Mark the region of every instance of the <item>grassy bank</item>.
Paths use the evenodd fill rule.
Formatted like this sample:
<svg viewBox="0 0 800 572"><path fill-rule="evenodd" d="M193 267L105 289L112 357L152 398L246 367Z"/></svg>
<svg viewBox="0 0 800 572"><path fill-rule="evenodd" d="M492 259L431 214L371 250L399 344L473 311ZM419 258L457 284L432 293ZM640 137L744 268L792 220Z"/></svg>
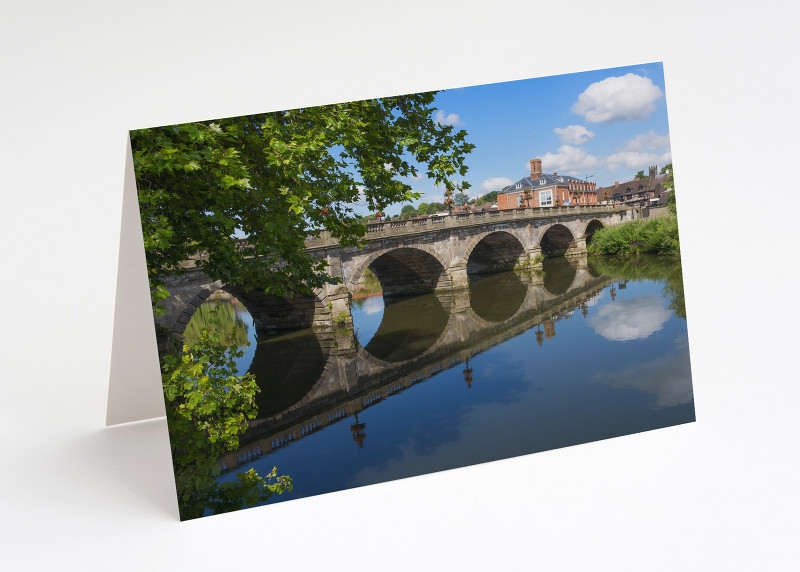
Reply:
<svg viewBox="0 0 800 572"><path fill-rule="evenodd" d="M679 255L680 251L677 218L673 216L669 216L646 221L636 220L614 226L605 227L596 231L587 245L588 254L613 254L649 253L663 255Z"/></svg>

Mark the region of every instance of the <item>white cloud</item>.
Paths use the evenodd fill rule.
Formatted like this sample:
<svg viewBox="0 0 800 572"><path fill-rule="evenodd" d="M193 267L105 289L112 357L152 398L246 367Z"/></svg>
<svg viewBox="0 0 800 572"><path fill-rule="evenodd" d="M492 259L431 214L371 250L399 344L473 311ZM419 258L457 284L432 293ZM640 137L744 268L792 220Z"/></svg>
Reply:
<svg viewBox="0 0 800 572"><path fill-rule="evenodd" d="M629 151L623 151L611 155L605 158L606 168L612 170L622 167L636 171L645 169L651 165L663 165L671 162L671 152L667 151L661 154Z"/></svg>
<svg viewBox="0 0 800 572"><path fill-rule="evenodd" d="M611 77L592 84L578 97L578 101L571 108L572 113L584 116L587 121L595 123L622 120L637 120L647 118L655 109L654 102L663 95L661 89L648 78L630 73L623 76Z"/></svg>
<svg viewBox="0 0 800 572"><path fill-rule="evenodd" d="M616 153L605 156L597 156L589 154L585 149L572 145L563 145L559 148L557 153L548 153L542 156L542 165L544 170L549 173L556 172L583 178L590 172L599 173L599 171L611 172L621 168L635 172L639 170L646 170L651 165L658 165L662 166L672 161L669 137L650 131L634 137L623 144Z"/></svg>
<svg viewBox="0 0 800 572"><path fill-rule="evenodd" d="M623 149L625 151L634 151L639 152L647 150L666 150L670 148L670 141L668 135L658 135L652 130L647 133L638 135L624 144Z"/></svg>
<svg viewBox="0 0 800 572"><path fill-rule="evenodd" d="M565 144L578 145L585 143L594 137L595 133L591 132L583 126L577 125L571 125L564 128L555 128L553 132L560 136L561 142Z"/></svg>
<svg viewBox="0 0 800 572"><path fill-rule="evenodd" d="M445 111L438 109L434 117L435 122L441 125L456 125L460 126L465 124L460 119L459 114L452 113L445 115Z"/></svg>
<svg viewBox="0 0 800 572"><path fill-rule="evenodd" d="M662 299L652 293L651 295L629 300L619 300L598 307L587 319L587 323L600 335L612 341L623 341L646 338L662 328L670 316L670 311L665 307Z"/></svg>
<svg viewBox="0 0 800 572"><path fill-rule="evenodd" d="M542 169L549 173L556 172L581 177L585 176L587 170L591 170L603 166L602 159L592 155L582 148L569 145L563 145L559 148L557 153L546 153L542 158Z"/></svg>
<svg viewBox="0 0 800 572"><path fill-rule="evenodd" d="M511 185L513 182L512 180L506 177L492 177L484 180L480 185L481 190L485 193L501 190L507 186Z"/></svg>

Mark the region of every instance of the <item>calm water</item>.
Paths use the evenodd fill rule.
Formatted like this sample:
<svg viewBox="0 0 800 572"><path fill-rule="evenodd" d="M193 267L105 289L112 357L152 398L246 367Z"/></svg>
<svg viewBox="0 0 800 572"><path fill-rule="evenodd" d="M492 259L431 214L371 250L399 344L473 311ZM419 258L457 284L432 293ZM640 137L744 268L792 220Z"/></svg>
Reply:
<svg viewBox="0 0 800 572"><path fill-rule="evenodd" d="M270 498L271 503L691 422L695 419L680 265L677 260L641 256L631 259L547 260L542 273L520 278L511 272L474 280L469 292L454 296L425 295L388 303L379 295L353 300L354 330L320 334L309 330L256 341L252 319L241 308L237 311L253 342L239 363L240 373L254 372L261 387L258 418L242 441L241 449L220 460L227 470L219 480L233 480L237 471L253 468L264 475L274 467L294 480L294 492Z"/></svg>

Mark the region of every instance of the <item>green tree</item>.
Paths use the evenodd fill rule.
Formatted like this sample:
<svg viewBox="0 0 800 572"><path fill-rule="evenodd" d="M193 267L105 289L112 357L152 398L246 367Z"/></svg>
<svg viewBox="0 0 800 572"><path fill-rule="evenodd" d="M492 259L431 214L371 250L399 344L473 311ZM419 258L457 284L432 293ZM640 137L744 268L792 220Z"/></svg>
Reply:
<svg viewBox="0 0 800 572"><path fill-rule="evenodd" d="M676 214L676 201L673 169L672 162L662 167L660 175L667 173L667 176L662 184L664 190L670 192L667 202L668 209L674 214Z"/></svg>
<svg viewBox="0 0 800 572"><path fill-rule="evenodd" d="M466 132L433 121L434 93L416 94L131 131L131 138L149 275L156 300L167 293L160 288L164 276L180 271L180 263L202 252L204 271L213 278L282 295L295 291L305 291L331 281L323 262L304 252L304 240L323 226L344 245L362 245L365 228L351 207L362 196L373 211L381 211L390 204L418 197L401 179L417 175L417 165L425 165L425 175L435 183L457 188L453 177L463 178L467 170L464 157L475 147L466 142ZM230 239L237 230L247 238L244 242Z"/></svg>
<svg viewBox="0 0 800 572"><path fill-rule="evenodd" d="M196 257L210 277L279 295L308 290L334 280L326 273L325 263L304 252L304 240L324 227L345 246L363 244L365 218L354 214L352 204L364 198L373 212L381 212L387 205L417 198L411 187L397 179L417 175L417 164L434 183L456 187L452 178L466 175L465 155L475 147L465 141L466 133L432 121L434 93L418 94L131 131L131 138L147 264L154 305L169 294L162 285L165 276L182 271L182 263ZM229 355L219 344L217 335L202 328L198 343L185 347L181 356L162 357L162 379L182 518L194 518L207 509L218 512L250 506L292 486L287 476L272 484L276 471L262 478L252 470L238 475L235 483L216 484L218 456L238 447L238 436L256 414L254 397L257 387L252 376L237 377ZM235 232L246 240L233 240Z"/></svg>
<svg viewBox="0 0 800 572"><path fill-rule="evenodd" d="M647 178L643 170L641 170L636 174L635 179L642 179Z"/></svg>
<svg viewBox="0 0 800 572"><path fill-rule="evenodd" d="M237 377L234 357L241 357L243 350L229 349L236 342L220 337L221 325L214 322L216 311L212 310L211 315L205 318L212 326L202 331L196 344L184 347L181 356L166 355L162 360L162 380L181 520L201 517L206 510L216 513L232 511L264 502L273 494L292 490L291 478L284 476L278 478L276 468L264 478L252 470L236 474L236 482L218 483L214 479L221 473L216 460L225 453L238 448L240 435L247 427L247 421L256 417L255 396L259 389L252 374Z"/></svg>
<svg viewBox="0 0 800 572"><path fill-rule="evenodd" d="M476 202L477 205L481 205L487 203L493 203L497 201L498 191L493 191L479 197Z"/></svg>
<svg viewBox="0 0 800 572"><path fill-rule="evenodd" d="M229 348L238 350L249 345L247 333L247 326L242 319L236 316L232 303L210 302L206 301L196 310L184 331L184 343L188 346L198 344L204 330L218 335L220 339L225 341Z"/></svg>
<svg viewBox="0 0 800 572"><path fill-rule="evenodd" d="M461 206L467 203L469 199L468 195L462 192L458 192L460 193L456 193L454 197L454 201L457 206Z"/></svg>

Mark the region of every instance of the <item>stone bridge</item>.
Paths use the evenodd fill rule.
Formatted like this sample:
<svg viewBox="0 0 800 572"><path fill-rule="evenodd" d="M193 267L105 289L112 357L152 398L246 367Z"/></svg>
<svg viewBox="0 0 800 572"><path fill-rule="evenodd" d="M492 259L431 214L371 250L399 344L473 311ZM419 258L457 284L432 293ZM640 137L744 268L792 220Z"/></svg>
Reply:
<svg viewBox="0 0 800 572"><path fill-rule="evenodd" d="M365 248L343 247L325 230L306 242L307 250L328 263L328 273L342 281L315 290L313 294L282 298L211 280L200 268L169 278L165 285L172 295L163 302L167 312L155 321L165 334L181 336L193 313L212 292L221 288L240 299L254 318L257 334L266 335L281 331L313 327L330 329L339 324L352 324L350 309L351 295L369 268L379 278L385 298L428 292L450 292L469 287L470 277L518 267L536 267L542 259L561 256L572 257L586 252L587 241L597 229L636 218L636 212L623 206L593 206L515 209L496 212L470 213L414 220L368 224Z"/></svg>
<svg viewBox="0 0 800 572"><path fill-rule="evenodd" d="M226 469L232 469L252 458L269 452L362 411L386 398L407 390L496 346L533 328L538 328L536 340L540 345L555 333L555 322L573 317L576 307L588 311L585 304L611 282L610 278L593 273L585 256L559 264L572 267L571 280L548 284L547 276L506 274L486 278L465 289L397 301L386 306L383 323L366 347L359 344L351 328L343 327L333 331L307 330L305 340L298 343L296 335L290 334L259 343L251 370L261 379L258 369L267 372L270 379L261 396L267 400L259 403L259 418L251 422L240 450L226 455L219 462ZM296 356L281 364L281 351L271 345L292 336ZM476 291L481 288L490 289L502 297L502 303L480 307L470 301L487 299ZM400 339L398 332L384 331L384 323L396 324L403 316L414 328L401 324L398 329L413 333L413 340Z"/></svg>

